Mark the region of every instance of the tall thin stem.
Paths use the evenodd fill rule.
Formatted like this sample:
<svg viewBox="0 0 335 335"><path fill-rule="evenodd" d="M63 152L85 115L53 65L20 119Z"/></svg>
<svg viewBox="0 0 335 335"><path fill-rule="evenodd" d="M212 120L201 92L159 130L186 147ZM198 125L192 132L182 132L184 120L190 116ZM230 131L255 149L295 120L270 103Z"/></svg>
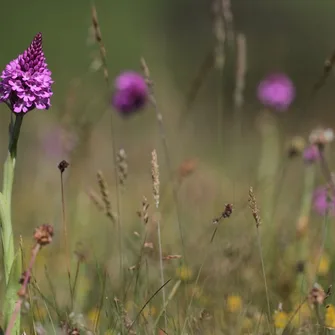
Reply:
<svg viewBox="0 0 335 335"><path fill-rule="evenodd" d="M3 186L2 193L0 193L0 208L1 232L4 260L4 269L6 288L6 296L4 300L3 310L5 325L7 325L14 310L17 297L16 293L18 288L17 278L21 275L21 259L16 259L14 243L11 206L12 200L12 190L13 186L18 142L24 114L20 113L15 115L15 120L13 125L12 114L9 130L9 137L8 154L4 165L3 180ZM19 331L20 325L20 319L18 317L14 326L14 332L16 335Z"/></svg>
<svg viewBox="0 0 335 335"><path fill-rule="evenodd" d="M153 192L153 196L157 212L159 211L160 195L160 188L159 190L160 185L159 168L157 155L156 150L152 150L151 170L152 182ZM164 315L165 325L165 329L167 329L167 319L166 312L164 309L166 306L166 300L164 282L165 284L164 274L163 257L162 253L162 249L161 228L160 220L158 217L157 222L158 244L159 248L160 268L160 273L162 289L163 306L163 310L165 311Z"/></svg>
<svg viewBox="0 0 335 335"><path fill-rule="evenodd" d="M120 186L118 180L117 154L116 144L115 129L113 116L112 112L110 118L111 142L113 157L114 179L116 194L117 228L118 226L118 242L120 258L119 263L120 270L121 282L123 282L123 263L122 240L122 230L120 214ZM110 84L108 67L107 60L107 55L101 32L94 0L92 0L91 13L92 22L95 33L95 40L99 46L100 56L103 66L103 73L107 89L108 99L110 94Z"/></svg>
<svg viewBox="0 0 335 335"><path fill-rule="evenodd" d="M262 248L262 244L261 233L258 225L257 230L257 241L259 252L261 263L262 272L264 283L266 297L268 313L268 323L270 319L271 321L271 311L269 295L265 269L263 253Z"/></svg>
<svg viewBox="0 0 335 335"><path fill-rule="evenodd" d="M172 184L173 199L175 204L177 218L182 248L183 259L186 264L184 236L182 227L181 218L181 209L179 204L178 193L178 189L174 182L174 175L172 167L171 158L169 152L165 128L163 120L163 116L158 107L156 99L154 93L153 88L153 84L150 77L150 72L148 67L143 57L141 60L141 64L150 89L150 96L149 96L151 104L153 107L155 112L161 141L168 170L169 178Z"/></svg>
<svg viewBox="0 0 335 335"><path fill-rule="evenodd" d="M62 161L59 166L60 170L61 188L61 194L62 216L62 220L63 232L64 242L66 257L67 273L70 291L71 299L72 302L73 300L73 295L71 281L71 274L70 255L68 239L68 234L66 216L65 200L64 189L64 181L63 174L68 164L66 161ZM60 165L65 164L64 168Z"/></svg>
<svg viewBox="0 0 335 335"><path fill-rule="evenodd" d="M165 282L164 273L163 256L162 251L161 232L161 226L159 218L157 221L158 245L159 245L160 268L160 273L161 281L161 285L164 285ZM165 288L163 286L162 290L163 304L163 306L166 306L166 301ZM167 329L167 321L166 310L164 314L165 326L166 331ZM156 207L156 208L158 212L158 207Z"/></svg>
<svg viewBox="0 0 335 335"><path fill-rule="evenodd" d="M257 234L257 241L261 263L263 277L265 289L266 298L268 311L268 317L267 319L270 333L272 333L272 330L270 325L270 321L272 316L271 311L269 295L265 269L263 253L262 248L262 243L260 227L262 223L262 220L261 220L259 208L252 187L250 187L249 192L249 198L248 200L250 209L251 209L254 220L256 224Z"/></svg>

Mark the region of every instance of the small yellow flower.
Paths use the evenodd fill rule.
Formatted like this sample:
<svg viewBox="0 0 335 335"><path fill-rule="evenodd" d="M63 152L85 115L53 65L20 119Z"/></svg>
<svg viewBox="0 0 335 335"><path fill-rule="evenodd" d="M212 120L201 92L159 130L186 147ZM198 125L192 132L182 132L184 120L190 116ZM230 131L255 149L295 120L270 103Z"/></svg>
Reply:
<svg viewBox="0 0 335 335"><path fill-rule="evenodd" d="M320 261L317 273L320 276L326 276L328 273L330 268L330 264L331 264L329 256L327 254L323 254L320 260Z"/></svg>
<svg viewBox="0 0 335 335"><path fill-rule="evenodd" d="M176 269L176 276L182 281L188 281L192 279L193 274L191 269L185 266L181 266Z"/></svg>
<svg viewBox="0 0 335 335"><path fill-rule="evenodd" d="M237 295L229 295L226 302L227 310L232 313L237 313L241 311L243 307L243 303L241 297Z"/></svg>
<svg viewBox="0 0 335 335"><path fill-rule="evenodd" d="M327 307L325 315L325 326L329 328L335 328L335 309L334 305L330 304L326 306Z"/></svg>
<svg viewBox="0 0 335 335"><path fill-rule="evenodd" d="M273 318L275 326L278 329L282 329L286 326L289 319L289 318L288 314L282 311L278 311L274 314Z"/></svg>

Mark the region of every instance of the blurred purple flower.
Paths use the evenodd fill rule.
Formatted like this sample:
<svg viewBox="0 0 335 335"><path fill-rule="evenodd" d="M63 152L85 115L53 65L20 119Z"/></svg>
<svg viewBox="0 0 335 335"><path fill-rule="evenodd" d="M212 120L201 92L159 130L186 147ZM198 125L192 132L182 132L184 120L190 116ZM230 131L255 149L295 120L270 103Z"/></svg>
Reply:
<svg viewBox="0 0 335 335"><path fill-rule="evenodd" d="M50 99L52 95L51 86L53 82L51 78L51 73L48 69L45 61L45 57L42 48L42 34L38 33L34 38L32 42L26 51L8 64L1 74L0 91L0 102L6 102L14 113L27 113L35 108L40 109L48 109L50 106Z"/></svg>
<svg viewBox="0 0 335 335"><path fill-rule="evenodd" d="M143 108L148 99L148 88L144 78L136 72L126 71L121 74L116 78L115 83L115 92L113 96L112 103L116 110L117 110L124 116L128 116L135 112L136 112Z"/></svg>
<svg viewBox="0 0 335 335"><path fill-rule="evenodd" d="M306 163L313 163L319 160L320 158L320 153L318 147L315 145L311 145L307 147L304 150L303 154L303 158Z"/></svg>
<svg viewBox="0 0 335 335"><path fill-rule="evenodd" d="M320 186L314 191L313 196L313 207L314 211L320 215L324 215L328 212L331 216L335 214L335 198L333 197L332 196L330 200L329 198L330 194L328 189L326 188L328 187Z"/></svg>
<svg viewBox="0 0 335 335"><path fill-rule="evenodd" d="M275 73L269 75L263 80L259 83L257 94L260 101L264 106L272 108L279 111L285 111L290 105L293 101L295 97L295 88L292 82L289 77L284 74L280 73Z"/></svg>
<svg viewBox="0 0 335 335"><path fill-rule="evenodd" d="M53 127L44 131L41 137L41 142L43 153L47 158L52 159L54 158L58 160L65 159L69 159L69 156L75 147L78 140L75 134L68 131L60 126L53 126Z"/></svg>

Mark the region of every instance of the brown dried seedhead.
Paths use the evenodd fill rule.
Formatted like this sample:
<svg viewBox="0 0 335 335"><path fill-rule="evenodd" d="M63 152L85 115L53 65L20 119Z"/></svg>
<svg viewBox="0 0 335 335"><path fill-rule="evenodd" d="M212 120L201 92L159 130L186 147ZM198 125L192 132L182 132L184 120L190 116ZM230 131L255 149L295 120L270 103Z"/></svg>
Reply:
<svg viewBox="0 0 335 335"><path fill-rule="evenodd" d="M248 198L249 208L251 209L254 220L257 228L261 225L261 220L259 207L258 207L255 195L252 187L250 187L249 190L249 200Z"/></svg>
<svg viewBox="0 0 335 335"><path fill-rule="evenodd" d="M223 211L220 216L212 220L213 224L217 224L223 219L231 218L230 217L233 212L233 204L227 203L229 204L225 204L225 207Z"/></svg>
<svg viewBox="0 0 335 335"><path fill-rule="evenodd" d="M33 236L37 244L38 244L42 247L51 243L54 234L54 230L52 225L46 224L44 224L35 229L34 234Z"/></svg>
<svg viewBox="0 0 335 335"><path fill-rule="evenodd" d="M63 173L69 165L69 163L67 161L63 160L58 164L58 169L59 169L61 173Z"/></svg>
<svg viewBox="0 0 335 335"><path fill-rule="evenodd" d="M148 223L149 219L149 212L148 214L149 204L147 199L144 195L142 202L142 206L141 210L139 210L138 209L137 214L142 220L145 225Z"/></svg>

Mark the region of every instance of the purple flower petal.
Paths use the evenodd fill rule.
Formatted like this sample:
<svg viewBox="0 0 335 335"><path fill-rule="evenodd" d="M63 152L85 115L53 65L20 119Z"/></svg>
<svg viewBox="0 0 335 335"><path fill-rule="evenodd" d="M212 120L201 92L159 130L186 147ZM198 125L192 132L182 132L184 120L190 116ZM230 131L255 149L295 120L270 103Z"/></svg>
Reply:
<svg viewBox="0 0 335 335"><path fill-rule="evenodd" d="M25 113L36 108L41 109L48 109L50 106L50 97L52 96L51 85L53 82L51 79L51 72L47 69L47 65L45 62L45 57L42 48L42 34L38 33L34 38L32 42L26 51L8 64L3 71L1 75L0 88L0 102L6 102L12 107L12 111L16 113Z"/></svg>
<svg viewBox="0 0 335 335"><path fill-rule="evenodd" d="M259 84L257 92L258 98L263 105L267 107L273 108L278 111L286 111L293 101L295 97L295 88L292 82L289 77L284 74L278 73L276 74L272 74L268 76Z"/></svg>
<svg viewBox="0 0 335 335"><path fill-rule="evenodd" d="M115 91L112 100L112 104L116 110L120 112L124 116L128 116L144 107L148 99L148 88L146 84L145 79L140 75L135 72L127 71L121 74L116 78L115 83Z"/></svg>

